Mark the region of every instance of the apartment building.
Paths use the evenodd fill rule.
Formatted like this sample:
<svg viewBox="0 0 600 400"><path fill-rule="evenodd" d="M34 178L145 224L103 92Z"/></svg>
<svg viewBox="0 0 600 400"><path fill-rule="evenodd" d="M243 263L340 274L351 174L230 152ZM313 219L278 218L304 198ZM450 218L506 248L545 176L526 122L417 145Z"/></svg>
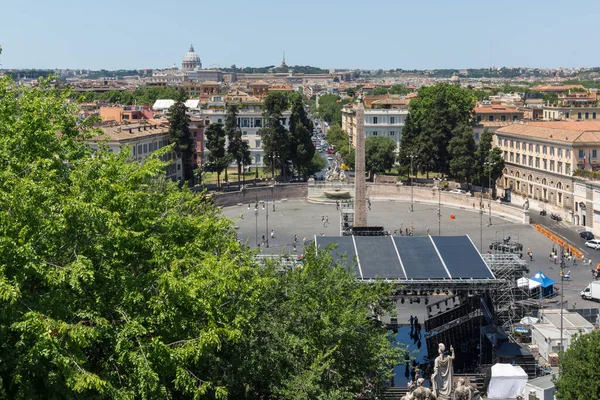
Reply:
<svg viewBox="0 0 600 400"><path fill-rule="evenodd" d="M201 110L199 115L204 121L204 126L208 126L212 123L224 123L226 118L226 104L230 102L235 102L239 105L238 124L242 131L243 140L248 143L253 163L249 166L256 166L260 167L264 165L262 143L260 133L260 129L264 127L265 121L262 114L262 100L242 92L236 92L223 96L219 95L211 96L210 100L206 104L206 108ZM289 129L289 119L291 112L287 111L283 113L282 122L286 129Z"/></svg>
<svg viewBox="0 0 600 400"><path fill-rule="evenodd" d="M369 108L365 108L364 114L365 130L365 137L388 137L392 139L396 142L398 148L400 145L400 141L406 118L408 115L408 102L404 98L388 96L368 102L367 95L365 101ZM348 134L350 143L354 147L356 140L356 110L352 104L346 104L342 110L342 129Z"/></svg>
<svg viewBox="0 0 600 400"><path fill-rule="evenodd" d="M545 106L542 108L543 112L543 120L551 121L554 120L600 120L600 107L590 106L564 107L566 106Z"/></svg>
<svg viewBox="0 0 600 400"><path fill-rule="evenodd" d="M574 196L575 181L572 175L575 169L584 169L590 171L600 170L600 122L554 121L550 122L534 121L533 122L512 124L497 130L495 134L495 145L503 150L506 167L503 176L498 183L499 188L510 189L513 194L532 199L541 208L548 207L553 211L560 213L569 222L591 226L592 220L587 217L584 223L579 212L580 207Z"/></svg>
<svg viewBox="0 0 600 400"><path fill-rule="evenodd" d="M524 111L520 110L517 108L503 105L482 103L477 105L474 109L474 117L476 122L488 121L489 122L506 122L522 120L524 116Z"/></svg>
<svg viewBox="0 0 600 400"><path fill-rule="evenodd" d="M110 152L118 153L128 145L131 150L131 158L141 162L148 157L155 151L171 143L171 140L166 123L156 120L145 123L121 124L113 126L101 128L104 133L87 141L93 150L97 150L102 142L106 143ZM170 152L162 157L163 161L167 161L169 163L166 169L166 177L174 181L180 181L183 179L182 170L182 159L174 152Z"/></svg>

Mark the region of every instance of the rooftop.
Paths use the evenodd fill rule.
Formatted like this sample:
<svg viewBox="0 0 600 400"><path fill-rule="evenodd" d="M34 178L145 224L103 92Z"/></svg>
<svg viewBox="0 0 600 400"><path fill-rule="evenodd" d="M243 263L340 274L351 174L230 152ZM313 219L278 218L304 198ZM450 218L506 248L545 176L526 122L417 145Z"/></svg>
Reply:
<svg viewBox="0 0 600 400"><path fill-rule="evenodd" d="M560 142L575 143L596 143L600 144L600 121L593 122L589 121L533 121L525 123L519 123L508 125L497 130L495 134L508 134L548 140Z"/></svg>
<svg viewBox="0 0 600 400"><path fill-rule="evenodd" d="M153 119L144 124L123 124L100 128L104 133L89 140L95 142L106 140L113 141L121 141L134 140L146 137L158 135L163 135L168 133L168 127L166 124L166 120L158 119Z"/></svg>
<svg viewBox="0 0 600 400"><path fill-rule="evenodd" d="M493 113L493 114L516 113L523 113L523 111L519 110L515 107L509 107L502 105L491 104L493 105L480 105L474 108L474 112L477 114L484 113L488 114Z"/></svg>

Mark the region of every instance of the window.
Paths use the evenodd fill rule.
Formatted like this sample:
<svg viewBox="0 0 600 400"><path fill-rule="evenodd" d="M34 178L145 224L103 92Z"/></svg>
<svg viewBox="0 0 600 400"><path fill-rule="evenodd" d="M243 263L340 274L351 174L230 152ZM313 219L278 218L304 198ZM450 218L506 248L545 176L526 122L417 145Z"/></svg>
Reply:
<svg viewBox="0 0 600 400"><path fill-rule="evenodd" d="M507 161L508 161L508 152L506 151L504 151L503 156L504 160Z"/></svg>
<svg viewBox="0 0 600 400"><path fill-rule="evenodd" d="M547 147L545 146L543 146L543 153L544 155L547 154Z"/></svg>
<svg viewBox="0 0 600 400"><path fill-rule="evenodd" d="M262 120L260 118L256 118L254 122L254 126L259 128L262 127Z"/></svg>
<svg viewBox="0 0 600 400"><path fill-rule="evenodd" d="M510 162L514 162L514 153L512 152L510 152Z"/></svg>
<svg viewBox="0 0 600 400"><path fill-rule="evenodd" d="M135 156L136 154L136 146L133 146L132 151L132 155Z"/></svg>
<svg viewBox="0 0 600 400"><path fill-rule="evenodd" d="M480 133L476 132L478 133L474 133L474 140L478 141L479 139L480 141Z"/></svg>
<svg viewBox="0 0 600 400"><path fill-rule="evenodd" d="M566 158L570 158L571 156L571 151L570 149L566 149L566 153L564 154L566 154Z"/></svg>
<svg viewBox="0 0 600 400"><path fill-rule="evenodd" d="M553 172L554 172L555 162L551 160L549 164L550 171Z"/></svg>
<svg viewBox="0 0 600 400"><path fill-rule="evenodd" d="M222 123L222 119L220 117L217 121L217 123Z"/></svg>
<svg viewBox="0 0 600 400"><path fill-rule="evenodd" d="M533 165L533 157L531 156L529 156L529 162L528 164L531 168Z"/></svg>
<svg viewBox="0 0 600 400"><path fill-rule="evenodd" d="M261 147L261 140L255 140L255 147L257 148Z"/></svg>
<svg viewBox="0 0 600 400"><path fill-rule="evenodd" d="M540 167L540 158L538 157L536 157L535 162L535 167L538 168Z"/></svg>
<svg viewBox="0 0 600 400"><path fill-rule="evenodd" d="M137 154L140 155L142 154L142 145L138 145L137 148Z"/></svg>
<svg viewBox="0 0 600 400"><path fill-rule="evenodd" d="M597 158L597 150L595 149L593 150L592 151L592 158Z"/></svg>
<svg viewBox="0 0 600 400"><path fill-rule="evenodd" d="M554 147L550 147L550 156L554 156L555 151L553 150L555 150Z"/></svg>
<svg viewBox="0 0 600 400"><path fill-rule="evenodd" d="M517 121L518 120L518 116L516 115L513 116L513 121Z"/></svg>
<svg viewBox="0 0 600 400"><path fill-rule="evenodd" d="M482 118L481 115L477 115L476 119L478 121L476 122L481 122Z"/></svg>
<svg viewBox="0 0 600 400"><path fill-rule="evenodd" d="M395 117L390 117L390 124L395 124Z"/></svg>
<svg viewBox="0 0 600 400"><path fill-rule="evenodd" d="M520 154L516 154L516 163L519 164L520 162Z"/></svg>
<svg viewBox="0 0 600 400"><path fill-rule="evenodd" d="M571 173L571 165L570 163L566 163L565 166L565 174L570 175Z"/></svg>
<svg viewBox="0 0 600 400"><path fill-rule="evenodd" d="M558 156L560 159L563 155L563 150L562 148L558 148Z"/></svg>
<svg viewBox="0 0 600 400"><path fill-rule="evenodd" d="M540 150L540 145L536 145L536 153L539 154Z"/></svg>
<svg viewBox="0 0 600 400"><path fill-rule="evenodd" d="M545 158L543 161L543 169L546 170L547 170L547 161Z"/></svg>
<svg viewBox="0 0 600 400"><path fill-rule="evenodd" d="M378 122L378 117L373 117L373 124L377 124Z"/></svg>
<svg viewBox="0 0 600 400"><path fill-rule="evenodd" d="M580 112L578 112L578 117L576 118L581 119L582 117L582 113Z"/></svg>
<svg viewBox="0 0 600 400"><path fill-rule="evenodd" d="M372 136L378 136L378 132L376 131L375 130L372 134Z"/></svg>
<svg viewBox="0 0 600 400"><path fill-rule="evenodd" d="M593 112L592 115L592 119L596 119L597 117L597 116L596 112Z"/></svg>
<svg viewBox="0 0 600 400"><path fill-rule="evenodd" d="M250 122L248 118L242 118L241 121L241 126L242 128L246 128L250 127Z"/></svg>
<svg viewBox="0 0 600 400"><path fill-rule="evenodd" d="M514 148L514 141L512 140L510 140L510 148Z"/></svg>
<svg viewBox="0 0 600 400"><path fill-rule="evenodd" d="M257 164L261 162L261 157L260 155L256 155L254 158L255 163L257 163Z"/></svg>
<svg viewBox="0 0 600 400"><path fill-rule="evenodd" d="M589 119L589 112L585 112L585 119Z"/></svg>
<svg viewBox="0 0 600 400"><path fill-rule="evenodd" d="M562 162L558 162L557 167L557 172L562 174L563 164Z"/></svg>
<svg viewBox="0 0 600 400"><path fill-rule="evenodd" d="M570 112L566 112L565 114L565 118L568 119L570 118Z"/></svg>
<svg viewBox="0 0 600 400"><path fill-rule="evenodd" d="M579 149L578 156L579 158L583 158L585 155L585 151L583 149Z"/></svg>
<svg viewBox="0 0 600 400"><path fill-rule="evenodd" d="M488 121L494 121L494 117L495 116L491 115L488 117Z"/></svg>
<svg viewBox="0 0 600 400"><path fill-rule="evenodd" d="M504 139L504 146L507 147L508 145L508 140L506 139Z"/></svg>
<svg viewBox="0 0 600 400"><path fill-rule="evenodd" d="M519 151L520 149L520 143L518 140L516 143L516 147Z"/></svg>
<svg viewBox="0 0 600 400"><path fill-rule="evenodd" d="M533 144L531 143L529 143L529 152L532 152L533 150Z"/></svg>
<svg viewBox="0 0 600 400"><path fill-rule="evenodd" d="M149 145L145 144L143 146L143 152L146 153L148 152L148 146Z"/></svg>
<svg viewBox="0 0 600 400"><path fill-rule="evenodd" d="M498 146L501 146L502 144L502 139L498 138L497 141L498 139Z"/></svg>
<svg viewBox="0 0 600 400"><path fill-rule="evenodd" d="M395 132L394 131L390 131L389 135L392 136L396 135L395 134Z"/></svg>
<svg viewBox="0 0 600 400"><path fill-rule="evenodd" d="M506 121L506 116L504 115L501 116L501 121Z"/></svg>
<svg viewBox="0 0 600 400"><path fill-rule="evenodd" d="M523 157L522 160L523 165L526 165L527 161L527 156L525 155L521 156Z"/></svg>

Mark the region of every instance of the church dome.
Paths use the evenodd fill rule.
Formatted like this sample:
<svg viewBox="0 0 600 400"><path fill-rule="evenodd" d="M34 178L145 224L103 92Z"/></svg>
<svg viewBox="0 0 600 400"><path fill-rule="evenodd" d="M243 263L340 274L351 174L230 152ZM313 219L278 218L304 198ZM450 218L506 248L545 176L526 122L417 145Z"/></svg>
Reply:
<svg viewBox="0 0 600 400"><path fill-rule="evenodd" d="M193 70L197 68L201 68L201 61L200 57L195 51L193 45L191 45L189 50L185 55L182 62L182 69L185 70Z"/></svg>

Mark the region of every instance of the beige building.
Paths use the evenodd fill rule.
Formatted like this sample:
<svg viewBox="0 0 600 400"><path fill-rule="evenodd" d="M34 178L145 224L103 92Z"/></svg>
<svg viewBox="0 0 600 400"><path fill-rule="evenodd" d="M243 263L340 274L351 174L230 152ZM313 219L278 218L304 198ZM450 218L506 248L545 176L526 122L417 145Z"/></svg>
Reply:
<svg viewBox="0 0 600 400"><path fill-rule="evenodd" d="M592 107L588 106L574 107L552 106L544 106L542 116L543 120L582 120L586 121L589 120L600 120L600 107Z"/></svg>
<svg viewBox="0 0 600 400"><path fill-rule="evenodd" d="M166 123L155 120L148 123L143 123L123 124L101 128L105 133L89 140L88 143L93 150L97 150L102 142L105 142L110 152L118 153L128 145L131 149L131 155L133 159L141 162L149 156L155 151L171 143L171 140ZM169 163L166 169L166 178L176 181L180 181L183 179L182 170L182 160L173 152L169 152L161 158Z"/></svg>
<svg viewBox="0 0 600 400"><path fill-rule="evenodd" d="M495 134L495 145L503 150L506 167L503 176L498 183L499 188L510 189L512 194L528 198L540 209L545 208L561 214L566 221L577 222L574 195L574 184L573 173L574 169L596 170L600 168L600 159L597 154L600 149L600 122L576 122L568 121L536 122L512 124L497 130Z"/></svg>

